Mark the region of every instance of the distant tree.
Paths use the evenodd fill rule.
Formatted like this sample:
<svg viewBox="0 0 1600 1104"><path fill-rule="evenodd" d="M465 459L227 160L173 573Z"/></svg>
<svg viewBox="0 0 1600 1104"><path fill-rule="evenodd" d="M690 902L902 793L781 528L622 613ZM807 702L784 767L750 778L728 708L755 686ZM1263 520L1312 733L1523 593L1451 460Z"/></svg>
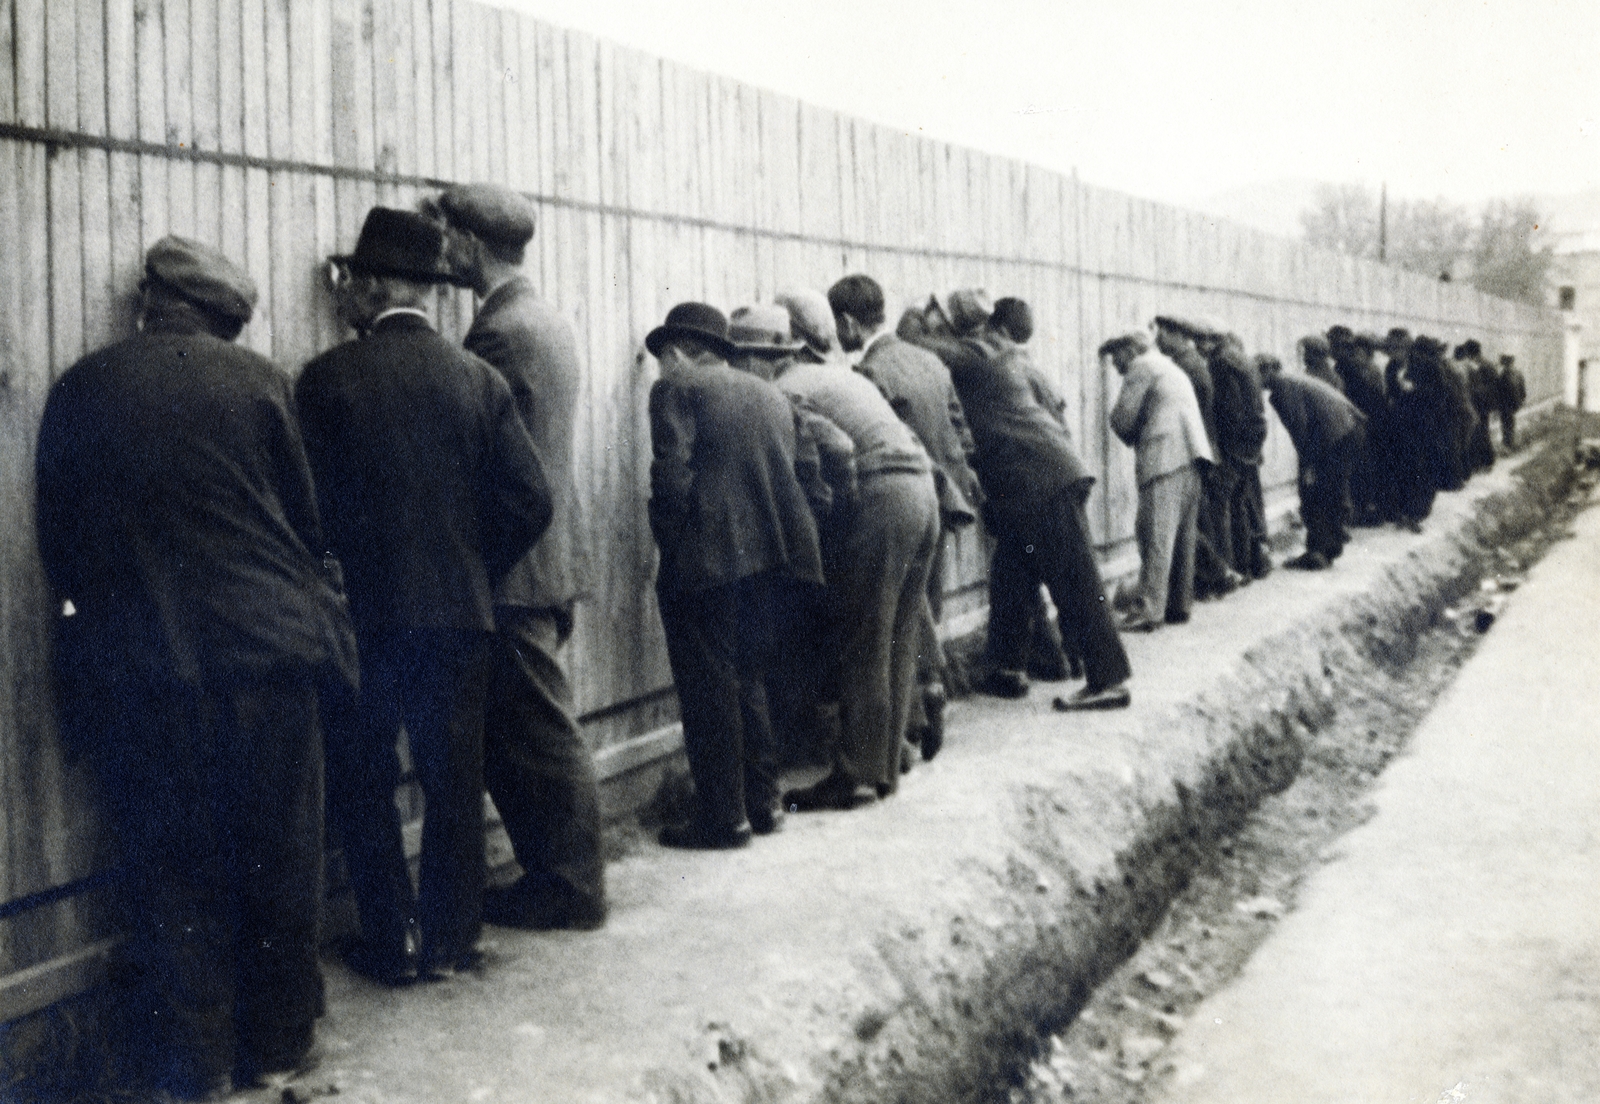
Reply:
<svg viewBox="0 0 1600 1104"><path fill-rule="evenodd" d="M1535 248L1537 226L1543 221L1530 199L1493 200L1483 208L1476 227L1467 209L1442 198L1431 200L1399 200L1388 203L1385 262L1433 277L1468 281L1490 294L1537 303L1543 302L1543 284L1551 261L1550 250ZM1376 260L1380 251L1380 201L1373 189L1361 184L1319 185L1313 204L1300 215L1306 241L1346 255Z"/></svg>
<svg viewBox="0 0 1600 1104"><path fill-rule="evenodd" d="M1537 246L1537 233L1544 219L1530 198L1492 200L1483 210L1472 250L1472 280L1475 286L1490 294L1537 304L1544 303L1545 282L1552 262L1551 248Z"/></svg>
<svg viewBox="0 0 1600 1104"><path fill-rule="evenodd" d="M1324 184L1317 187L1313 206L1301 213L1300 220L1306 240L1317 246L1351 256L1376 259L1378 251L1379 201L1370 188L1360 184Z"/></svg>

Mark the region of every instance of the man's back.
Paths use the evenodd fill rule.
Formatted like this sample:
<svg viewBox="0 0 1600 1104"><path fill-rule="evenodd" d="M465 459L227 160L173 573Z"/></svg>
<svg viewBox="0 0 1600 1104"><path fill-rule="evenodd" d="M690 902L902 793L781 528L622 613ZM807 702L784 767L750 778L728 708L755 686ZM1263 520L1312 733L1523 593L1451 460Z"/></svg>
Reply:
<svg viewBox="0 0 1600 1104"><path fill-rule="evenodd" d="M246 349L193 330L148 333L88 355L56 381L45 411L37 453L39 543L46 570L57 592L72 600L87 627L97 624L133 632L138 643L164 650L180 677L195 679L202 673L260 671L290 663L320 664L349 650L339 639L347 630L337 597L321 575L322 534L286 378L272 363Z"/></svg>
<svg viewBox="0 0 1600 1104"><path fill-rule="evenodd" d="M942 476L940 483L941 508L947 513L973 514L981 497L976 476L969 464L968 455L973 449L964 414L947 369L935 354L887 333L871 344L857 370L884 392L896 414L912 429Z"/></svg>
<svg viewBox="0 0 1600 1104"><path fill-rule="evenodd" d="M755 573L779 571L806 582L822 581L816 523L794 472L796 450L794 413L788 401L773 385L720 364L687 364L654 383L649 400L655 458L652 467L651 524L661 552L661 579L666 588L688 592L730 584Z"/></svg>
<svg viewBox="0 0 1600 1104"><path fill-rule="evenodd" d="M577 540L572 457L573 424L581 377L573 332L556 310L537 295L527 278L518 277L499 287L484 300L463 345L499 371L510 386L517 409L540 460L552 499L552 521L547 531L498 586L495 597L497 604L536 608L557 608L571 601L577 591Z"/></svg>
<svg viewBox="0 0 1600 1104"><path fill-rule="evenodd" d="M355 622L362 628L414 626L492 629L491 586L521 557L550 521L550 500L538 457L515 409L508 384L488 364L441 338L419 316L403 314L383 319L369 336L334 348L306 365L295 390L329 542L344 564Z"/></svg>

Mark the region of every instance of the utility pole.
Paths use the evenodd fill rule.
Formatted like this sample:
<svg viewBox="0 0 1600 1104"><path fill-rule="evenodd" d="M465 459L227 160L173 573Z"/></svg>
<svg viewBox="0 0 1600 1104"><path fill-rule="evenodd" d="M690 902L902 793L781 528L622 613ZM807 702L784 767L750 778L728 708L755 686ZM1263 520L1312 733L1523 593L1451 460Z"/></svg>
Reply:
<svg viewBox="0 0 1600 1104"><path fill-rule="evenodd" d="M1386 259L1387 235L1387 188L1386 181L1381 183L1380 198L1379 235L1378 247L1380 263L1384 263Z"/></svg>

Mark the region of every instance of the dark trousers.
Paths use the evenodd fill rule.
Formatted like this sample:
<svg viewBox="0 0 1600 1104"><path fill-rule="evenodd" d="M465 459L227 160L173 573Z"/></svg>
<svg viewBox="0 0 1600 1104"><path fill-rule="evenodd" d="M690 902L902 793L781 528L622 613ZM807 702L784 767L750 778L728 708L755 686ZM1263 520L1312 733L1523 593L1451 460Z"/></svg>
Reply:
<svg viewBox="0 0 1600 1104"><path fill-rule="evenodd" d="M1056 607L1062 642L1068 654L1082 657L1089 691L1097 691L1126 680L1132 672L1110 612L1084 513L1082 492L1074 486L1043 495L1023 508L1013 508L995 519L998 542L1007 546L1005 554L1022 568L1033 587L1045 584ZM1013 633L995 641L996 664L1004 669L1019 670L1025 666L1029 639L1024 633Z"/></svg>
<svg viewBox="0 0 1600 1104"><path fill-rule="evenodd" d="M1010 670L1025 669L1007 667L1006 663L1015 662L1019 653L1013 641L1019 639L1027 642L1019 652L1026 667L1081 664L1082 657L1065 651L1064 644L1052 628L1039 582L1030 569L1021 546L998 542L990 559L989 582L989 616L986 634L985 660L993 667Z"/></svg>
<svg viewBox="0 0 1600 1104"><path fill-rule="evenodd" d="M1239 572L1258 578L1266 574L1271 566L1267 550L1268 532L1259 465L1229 463L1233 477L1228 513L1230 561Z"/></svg>
<svg viewBox="0 0 1600 1104"><path fill-rule="evenodd" d="M1200 469L1201 491L1197 515L1194 578L1197 590L1203 595L1223 591L1228 574L1232 566L1228 559L1228 512L1231 489L1228 470L1208 463Z"/></svg>
<svg viewBox="0 0 1600 1104"><path fill-rule="evenodd" d="M252 678L201 690L143 671L102 671L116 716L103 719L106 741L92 753L102 812L119 851L124 878L118 908L128 936L112 975L119 984L118 1044L134 1067L128 1073L181 1096L199 1093L234 1071L289 1066L309 1048L323 1000L317 955L322 883L323 771L315 689L308 675Z"/></svg>
<svg viewBox="0 0 1600 1104"><path fill-rule="evenodd" d="M603 908L605 896L598 786L591 759L575 717L572 690L558 654L572 631L570 611L497 607L484 729L484 780L508 834L515 854L532 888Z"/></svg>
<svg viewBox="0 0 1600 1104"><path fill-rule="evenodd" d="M361 633L362 686L358 701L345 700L328 718L328 804L341 838L360 917L363 939L379 953L397 955L404 950L407 928L414 918L420 925L425 961L447 961L473 949L481 931L481 896L484 882L483 733L489 634L474 630L415 628ZM420 888L413 897L394 794L402 774L396 744L403 725L413 769L424 795Z"/></svg>
<svg viewBox="0 0 1600 1104"><path fill-rule="evenodd" d="M1362 434L1358 429L1316 455L1301 458L1298 480L1302 519L1306 529L1306 547L1308 552L1319 552L1331 561L1340 555L1348 537L1344 522L1350 468L1361 445Z"/></svg>
<svg viewBox="0 0 1600 1104"><path fill-rule="evenodd" d="M863 477L839 569L831 579L827 594L831 655L837 663L840 716L839 742L833 754L834 767L861 785L872 785L892 791L898 786L900 749L910 723L919 652L924 633L928 574L941 529L933 479L926 473L886 472Z"/></svg>
<svg viewBox="0 0 1600 1104"><path fill-rule="evenodd" d="M790 584L775 573L763 573L730 585L684 594L658 584L658 602L680 708L684 742L695 792L695 821L709 833L725 833L746 822L748 809L777 806L776 757L766 698L765 677L775 649L774 622Z"/></svg>
<svg viewBox="0 0 1600 1104"><path fill-rule="evenodd" d="M1515 451L1517 409L1500 409L1499 414L1502 433L1502 441L1506 450Z"/></svg>

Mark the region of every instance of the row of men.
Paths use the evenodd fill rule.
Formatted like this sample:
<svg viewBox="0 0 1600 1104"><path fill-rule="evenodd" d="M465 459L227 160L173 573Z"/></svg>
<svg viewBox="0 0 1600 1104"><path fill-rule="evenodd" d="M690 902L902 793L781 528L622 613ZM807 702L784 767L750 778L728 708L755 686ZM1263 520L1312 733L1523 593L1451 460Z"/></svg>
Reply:
<svg viewBox="0 0 1600 1104"><path fill-rule="evenodd" d="M534 214L515 192L483 185L452 188L417 212L374 208L352 254L329 259L336 312L360 336L311 361L292 387L277 367L232 343L251 316L257 292L240 268L202 244L166 238L147 254L139 337L85 357L51 389L37 451L38 534L45 570L66 611L55 636L62 725L69 749L90 759L124 864L126 1030L137 1077L183 1098L205 1098L305 1061L322 999L316 959L323 797L350 871L362 932L348 962L391 986L474 966L482 919L532 928L596 928L606 917L595 779L578 733L560 650L572 627L571 436L578 376L571 332L519 273ZM891 795L914 750L931 759L943 739L938 565L949 534L982 518L991 535L990 689L1020 691L1046 630L1042 583L1056 608L1059 665L1087 679L1061 710L1126 707L1131 670L1103 590L1083 509L1092 481L1073 447L1061 402L1029 357L1029 307L968 289L906 312L891 331L880 286L862 274L724 315L705 304L680 304L646 340L662 371L651 392L651 527L660 551L656 585L696 791L690 818L661 832L668 846L724 849L778 828L785 810L846 809ZM1202 585L1219 594L1268 568L1258 468L1265 429L1258 387L1237 387L1214 365L1244 360L1235 340L1164 318L1155 339L1188 372L1196 354L1220 385L1185 376L1188 459L1172 468L1155 399L1135 398L1134 382L1172 367L1137 333L1101 350L1128 377L1112 423L1139 448L1142 621L1187 617L1183 518L1216 560ZM771 724L794 724L824 698L840 706L826 777L779 796ZM402 725L425 802L421 888L411 890L393 798ZM506 889L484 890L481 792L488 786L525 875ZM441 282L473 287L481 306L462 350L434 332L423 305ZM1315 452L1291 426L1309 482Z"/></svg>
<svg viewBox="0 0 1600 1104"><path fill-rule="evenodd" d="M1264 387L1297 452L1300 511L1306 533L1306 550L1285 565L1306 570L1326 569L1342 554L1352 524L1374 525L1390 519L1416 530L1438 491L1458 489L1472 471L1488 467L1495 459L1486 417L1500 413L1505 447L1514 448L1516 412L1525 400L1525 386L1512 358L1504 357L1500 371L1480 361L1469 374L1444 367L1442 343L1397 329L1381 344L1389 360L1381 370L1373 361L1379 342L1339 326L1300 341L1305 373L1288 373L1275 355L1247 356L1238 337L1210 324L1172 316L1153 319L1154 341L1142 330L1112 339L1099 348L1124 379L1109 421L1120 439L1135 449L1138 496L1136 535L1142 564L1137 588L1117 601L1123 631L1147 631L1188 620L1195 595L1221 595L1271 570L1259 470L1267 434L1262 393ZM1018 693L1020 672L998 672L989 677L993 693ZM1480 357L1481 345L1469 340L1457 348L1458 361Z"/></svg>
<svg viewBox="0 0 1600 1104"><path fill-rule="evenodd" d="M116 967L120 1076L159 1097L212 1100L308 1061L324 999L318 961L325 807L348 867L362 931L347 960L360 972L391 986L475 966L482 919L538 929L599 927L606 915L597 788L561 657L579 587L573 569L571 438L579 378L573 334L519 272L534 213L522 196L494 186L450 188L420 212L373 208L352 254L329 259L330 288L339 318L360 336L307 363L297 381L236 341L258 294L246 272L210 246L169 236L147 252L136 337L87 355L55 381L43 415L36 455L36 519L42 564L63 611L53 636L60 722L67 754L89 762L105 827L119 850L121 925L128 934ZM425 803L420 889L412 889L395 801L402 725ZM512 887L485 891L483 793L487 784L525 874ZM480 307L462 349L435 332L424 309L443 283L473 287Z"/></svg>

